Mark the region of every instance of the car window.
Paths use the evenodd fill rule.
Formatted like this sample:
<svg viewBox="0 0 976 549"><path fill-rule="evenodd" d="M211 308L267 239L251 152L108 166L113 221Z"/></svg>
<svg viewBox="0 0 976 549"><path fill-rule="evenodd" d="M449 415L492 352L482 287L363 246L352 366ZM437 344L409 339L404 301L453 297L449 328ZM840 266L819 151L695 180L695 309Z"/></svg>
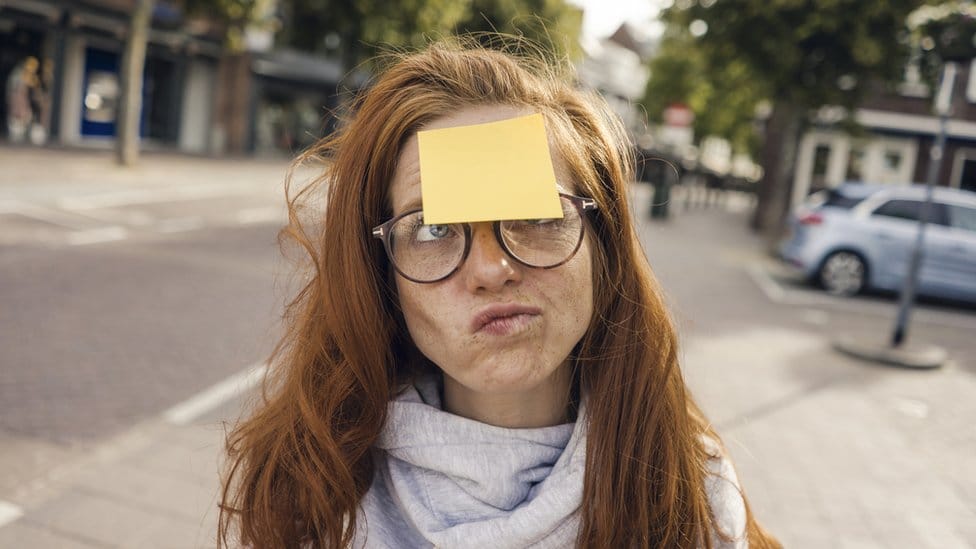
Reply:
<svg viewBox="0 0 976 549"><path fill-rule="evenodd" d="M918 221L920 217L923 202L915 200L894 199L886 202L875 209L872 215L890 217L914 221ZM948 225L947 218L946 205L942 203L933 202L928 221L930 223L941 225Z"/></svg>
<svg viewBox="0 0 976 549"><path fill-rule="evenodd" d="M961 229L976 232L976 208L954 205L948 205L949 218L952 226Z"/></svg>
<svg viewBox="0 0 976 549"><path fill-rule="evenodd" d="M863 197L854 197L846 196L832 189L827 195L826 199L822 205L845 209L851 209L863 200Z"/></svg>

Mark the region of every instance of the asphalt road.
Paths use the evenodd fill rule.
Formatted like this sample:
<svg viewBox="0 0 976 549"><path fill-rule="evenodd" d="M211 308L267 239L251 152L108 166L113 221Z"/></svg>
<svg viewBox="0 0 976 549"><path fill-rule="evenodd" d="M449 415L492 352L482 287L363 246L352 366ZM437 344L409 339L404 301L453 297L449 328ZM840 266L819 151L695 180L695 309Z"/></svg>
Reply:
<svg viewBox="0 0 976 549"><path fill-rule="evenodd" d="M276 237L285 215L280 184L285 164L257 164L259 173L251 181L211 183L200 181L171 186L135 182L114 187L100 182L40 182L36 188L0 180L0 493L176 404L222 380L266 359L273 344L291 266L281 259Z"/></svg>

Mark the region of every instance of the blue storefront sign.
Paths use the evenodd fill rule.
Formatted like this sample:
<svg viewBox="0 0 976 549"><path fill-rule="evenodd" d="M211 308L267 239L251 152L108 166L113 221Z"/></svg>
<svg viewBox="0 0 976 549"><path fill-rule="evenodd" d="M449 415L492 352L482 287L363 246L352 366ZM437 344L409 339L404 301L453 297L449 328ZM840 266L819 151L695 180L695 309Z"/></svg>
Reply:
<svg viewBox="0 0 976 549"><path fill-rule="evenodd" d="M115 52L92 48L87 48L85 59L85 69L81 127L81 135L86 136L114 136L116 132L116 120L122 93L120 75L120 55ZM140 123L140 136L146 136L145 108L143 108ZM145 105L145 86L143 84L143 105ZM142 77L145 84L145 76Z"/></svg>

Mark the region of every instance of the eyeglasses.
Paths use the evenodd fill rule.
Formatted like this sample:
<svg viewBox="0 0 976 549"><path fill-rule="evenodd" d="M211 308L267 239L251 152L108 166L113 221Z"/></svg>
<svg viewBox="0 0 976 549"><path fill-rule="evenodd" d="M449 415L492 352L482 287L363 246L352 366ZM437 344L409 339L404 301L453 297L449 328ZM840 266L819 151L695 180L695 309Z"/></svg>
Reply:
<svg viewBox="0 0 976 549"><path fill-rule="evenodd" d="M416 209L401 214L372 229L372 236L382 239L387 254L395 270L406 279L420 283L431 283L446 279L459 269L470 251L472 236L471 224L465 223L424 225L422 209ZM580 248L584 234L584 212L597 209L596 202L591 199L559 193L564 218L558 219L506 220L493 222L493 231L502 249L517 262L530 267L546 269L557 267L569 261Z"/></svg>

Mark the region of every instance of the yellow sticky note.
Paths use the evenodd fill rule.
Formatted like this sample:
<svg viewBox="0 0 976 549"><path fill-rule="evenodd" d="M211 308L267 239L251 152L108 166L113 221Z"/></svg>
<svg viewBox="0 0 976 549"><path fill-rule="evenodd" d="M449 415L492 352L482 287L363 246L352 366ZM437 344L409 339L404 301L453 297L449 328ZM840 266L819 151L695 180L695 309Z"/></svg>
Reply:
<svg viewBox="0 0 976 549"><path fill-rule="evenodd" d="M559 218L563 216L543 118L540 113L496 122L418 132L422 198L425 223L434 224L512 219L534 219Z"/></svg>

